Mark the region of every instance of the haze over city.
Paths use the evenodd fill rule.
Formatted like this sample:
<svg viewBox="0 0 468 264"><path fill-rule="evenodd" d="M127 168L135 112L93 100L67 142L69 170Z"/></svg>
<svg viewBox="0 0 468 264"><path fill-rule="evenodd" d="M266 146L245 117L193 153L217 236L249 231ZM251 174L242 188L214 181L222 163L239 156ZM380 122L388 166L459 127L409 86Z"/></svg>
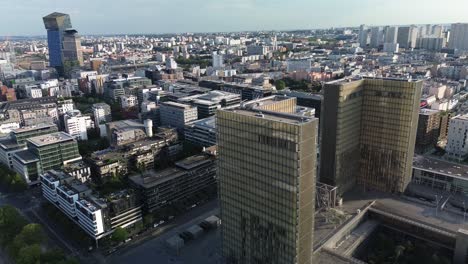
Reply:
<svg viewBox="0 0 468 264"><path fill-rule="evenodd" d="M468 2L464 0L384 0L231 0L113 0L0 0L0 207L0 264L367 264L468 264Z"/></svg>
<svg viewBox="0 0 468 264"><path fill-rule="evenodd" d="M205 0L142 0L124 1L102 0L97 1L89 0L68 1L58 0L24 0L18 1L0 0L3 24L8 22L8 27L0 25L0 36L37 35L44 35L43 27L38 18L38 14L44 15L56 11L72 14L75 27L79 28L82 34L172 33L187 32L218 32L260 30L284 30L355 26L362 24L380 25L467 22L468 1L462 0L450 0L441 2L437 0L326 0L291 0L287 1L273 0L237 0L233 1Z"/></svg>

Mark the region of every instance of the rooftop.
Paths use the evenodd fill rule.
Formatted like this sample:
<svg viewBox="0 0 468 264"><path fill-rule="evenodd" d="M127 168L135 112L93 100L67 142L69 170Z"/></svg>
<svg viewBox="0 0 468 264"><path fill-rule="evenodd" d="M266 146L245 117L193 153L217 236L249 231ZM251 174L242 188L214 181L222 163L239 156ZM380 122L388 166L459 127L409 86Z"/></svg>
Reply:
<svg viewBox="0 0 468 264"><path fill-rule="evenodd" d="M13 155L16 157L24 163L26 163L25 164L39 161L39 160L31 151L27 150L24 150L22 151L17 152Z"/></svg>
<svg viewBox="0 0 468 264"><path fill-rule="evenodd" d="M56 127L56 125L52 123L41 123L39 124L34 126L30 126L17 129L16 129L11 132L15 134L24 133L26 132L38 130L44 128Z"/></svg>
<svg viewBox="0 0 468 264"><path fill-rule="evenodd" d="M413 167L424 170L429 171L435 172L439 174L443 174L452 177L457 177L465 179L468 178L468 166L461 164L457 163L453 163L448 161L418 155L414 157L413 162Z"/></svg>
<svg viewBox="0 0 468 264"><path fill-rule="evenodd" d="M14 149L22 146L15 141L15 140L8 138L2 138L4 139L0 139L0 146L1 148L6 150L10 149Z"/></svg>
<svg viewBox="0 0 468 264"><path fill-rule="evenodd" d="M117 121L111 122L107 124L109 127L118 129L131 128L143 128L145 127L143 123L142 123L138 120L120 120L122 121Z"/></svg>
<svg viewBox="0 0 468 264"><path fill-rule="evenodd" d="M423 108L425 109L421 109L419 114L422 115L426 115L428 116L439 113L440 112L439 110L435 110L429 109Z"/></svg>
<svg viewBox="0 0 468 264"><path fill-rule="evenodd" d="M194 107L189 105L173 102L163 102L165 103L161 103L161 105L165 106L176 107L174 108L185 109L190 109Z"/></svg>
<svg viewBox="0 0 468 264"><path fill-rule="evenodd" d="M231 108L227 109L219 110L220 111L232 112L244 115L273 121L286 123L298 125L306 123L316 119L313 115L307 115L306 108L299 108L292 104L286 107L287 108L293 107L295 112L293 113L276 111L260 109L263 107L271 105L287 100L294 100L294 104L296 99L291 97L281 96L270 96L257 100L251 101L236 108Z"/></svg>
<svg viewBox="0 0 468 264"><path fill-rule="evenodd" d="M84 197L77 201L81 206L85 208L89 211L91 212L95 212L101 209L106 207L106 202L102 199L97 197L91 196L86 196L88 197Z"/></svg>
<svg viewBox="0 0 468 264"><path fill-rule="evenodd" d="M198 166L205 163L210 162L210 158L208 156L202 154L198 155L192 156L177 162L174 164L178 167L187 170L189 170Z"/></svg>
<svg viewBox="0 0 468 264"><path fill-rule="evenodd" d="M184 175L187 173L183 170L178 168L170 168L158 171L151 170L147 171L142 174L139 174L134 176L130 176L129 179L136 184L144 188L151 188L156 186L162 183L176 178Z"/></svg>
<svg viewBox="0 0 468 264"><path fill-rule="evenodd" d="M190 126L194 126L203 128L208 129L213 129L213 131L216 127L216 121L215 116L211 116L211 117L206 118L195 121L188 125Z"/></svg>
<svg viewBox="0 0 468 264"><path fill-rule="evenodd" d="M412 83L421 82L421 80L414 79L400 78L384 78L370 77L360 76L362 77L356 76L352 77L349 77L333 81L326 83L329 84L333 84L337 85L341 84L350 83L358 81L367 80L376 80L391 81L404 82L408 82Z"/></svg>
<svg viewBox="0 0 468 264"><path fill-rule="evenodd" d="M45 146L58 143L69 141L75 141L73 137L70 135L64 132L57 132L51 134L43 135L35 137L28 139L29 142L39 147Z"/></svg>

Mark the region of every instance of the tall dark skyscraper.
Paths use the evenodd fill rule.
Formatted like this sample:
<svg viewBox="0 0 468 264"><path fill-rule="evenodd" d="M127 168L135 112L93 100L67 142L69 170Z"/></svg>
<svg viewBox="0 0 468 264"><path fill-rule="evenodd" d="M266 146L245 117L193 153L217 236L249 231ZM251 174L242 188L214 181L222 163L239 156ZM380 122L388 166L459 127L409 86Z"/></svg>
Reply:
<svg viewBox="0 0 468 264"><path fill-rule="evenodd" d="M55 12L44 17L43 18L44 24L47 31L49 54L49 63L51 67L55 67L60 73L63 73L65 64L66 65L82 66L83 62L81 47L80 38L76 30L73 30L69 14Z"/></svg>
<svg viewBox="0 0 468 264"><path fill-rule="evenodd" d="M227 264L252 264L259 263L292 264L310 264L312 260L312 250L314 219L316 161L316 145L318 120L312 116L296 114L296 98L279 96L260 99L237 109L219 110L217 114L219 161L218 171L219 181L223 240L222 244L223 252Z"/></svg>
<svg viewBox="0 0 468 264"><path fill-rule="evenodd" d="M368 78L356 81L341 80L326 84L324 88L324 100L321 154L320 180L325 183L336 186L341 194L351 189L356 183L365 187L387 192L402 193L410 182L418 121L419 108L422 85L422 81L414 81L395 79L372 79Z"/></svg>

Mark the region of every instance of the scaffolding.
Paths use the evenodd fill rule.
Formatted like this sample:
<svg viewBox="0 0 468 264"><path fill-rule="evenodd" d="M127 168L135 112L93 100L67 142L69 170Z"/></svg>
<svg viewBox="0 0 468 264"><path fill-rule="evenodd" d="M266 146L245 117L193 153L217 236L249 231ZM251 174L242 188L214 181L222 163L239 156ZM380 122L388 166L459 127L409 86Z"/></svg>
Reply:
<svg viewBox="0 0 468 264"><path fill-rule="evenodd" d="M318 182L317 181L316 188L316 211L319 211L324 209L327 210L331 208L334 208L337 203L337 187Z"/></svg>

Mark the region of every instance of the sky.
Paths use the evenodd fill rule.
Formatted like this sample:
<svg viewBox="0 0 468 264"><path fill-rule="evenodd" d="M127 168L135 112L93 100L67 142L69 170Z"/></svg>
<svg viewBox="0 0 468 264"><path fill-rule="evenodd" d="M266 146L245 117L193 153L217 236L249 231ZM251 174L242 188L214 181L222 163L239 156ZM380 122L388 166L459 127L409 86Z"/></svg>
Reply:
<svg viewBox="0 0 468 264"><path fill-rule="evenodd" d="M46 34L41 17L53 12L61 12L70 14L73 26L83 35L90 34L122 34L155 33L207 32L222 32L233 31L310 29L351 26L357 26L361 24L376 25L423 24L468 22L468 0L462 0L272 0L0 0L0 36L13 36L42 35Z"/></svg>

